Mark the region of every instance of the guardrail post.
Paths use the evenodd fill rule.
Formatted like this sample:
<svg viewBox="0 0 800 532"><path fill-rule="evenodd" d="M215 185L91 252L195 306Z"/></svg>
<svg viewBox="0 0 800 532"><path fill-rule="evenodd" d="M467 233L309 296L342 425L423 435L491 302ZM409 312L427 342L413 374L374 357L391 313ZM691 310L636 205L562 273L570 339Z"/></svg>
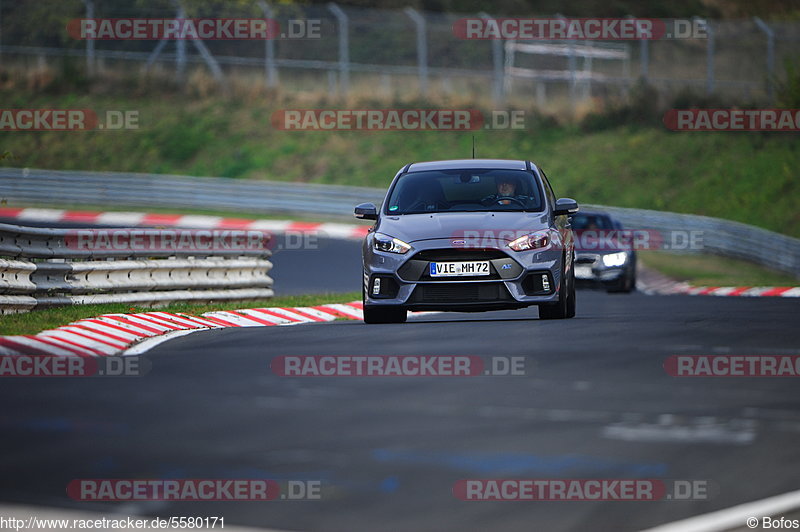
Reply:
<svg viewBox="0 0 800 532"><path fill-rule="evenodd" d="M774 31L761 19L758 17L754 17L754 20L757 25L767 36L767 68L768 72L767 89L768 97L771 103L774 103L774 57L775 35Z"/></svg>
<svg viewBox="0 0 800 532"><path fill-rule="evenodd" d="M417 55L418 71L420 92L423 96L427 94L428 88L428 53L426 29L426 22L424 17L417 11L409 6L404 9L405 14L411 18L416 27L416 39Z"/></svg>
<svg viewBox="0 0 800 532"><path fill-rule="evenodd" d="M499 39L491 39L492 49L493 75L492 97L493 101L497 106L505 102L504 60L503 53L503 41ZM481 11L478 15L484 19L491 19L490 15Z"/></svg>
<svg viewBox="0 0 800 532"><path fill-rule="evenodd" d="M94 76L95 72L95 42L93 38L86 38L86 62L87 72L89 76ZM94 4L93 0L83 0L86 8L86 18L90 19L94 18Z"/></svg>
<svg viewBox="0 0 800 532"><path fill-rule="evenodd" d="M274 59L275 50L274 38L269 38L265 40L265 71L267 86L272 88L278 86L278 74ZM261 0L259 4L263 12L266 19L274 19L274 13L271 7L265 1Z"/></svg>
<svg viewBox="0 0 800 532"><path fill-rule="evenodd" d="M337 19L338 27L339 57L339 62L340 78L339 83L340 93L345 97L349 91L349 75L350 71L349 48L349 27L348 18L344 11L336 4L332 2L327 6Z"/></svg>

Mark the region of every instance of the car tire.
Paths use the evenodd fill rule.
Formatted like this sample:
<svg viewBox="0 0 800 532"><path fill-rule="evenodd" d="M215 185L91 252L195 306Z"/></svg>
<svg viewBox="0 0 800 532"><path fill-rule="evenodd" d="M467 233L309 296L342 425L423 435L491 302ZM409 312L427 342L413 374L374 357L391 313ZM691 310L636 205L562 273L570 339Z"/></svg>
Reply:
<svg viewBox="0 0 800 532"><path fill-rule="evenodd" d="M371 324L404 323L407 319L407 312L405 309L396 307L367 305L363 286L362 289L362 296L364 323Z"/></svg>
<svg viewBox="0 0 800 532"><path fill-rule="evenodd" d="M542 305L539 306L539 315L540 319L559 319L574 318L576 311L576 294L575 287L574 266L570 271L569 278L562 268L558 302L554 304Z"/></svg>
<svg viewBox="0 0 800 532"><path fill-rule="evenodd" d="M624 276L620 278L618 282L608 287L607 291L610 293L629 293L635 290L636 284L636 277L635 270L628 270Z"/></svg>
<svg viewBox="0 0 800 532"><path fill-rule="evenodd" d="M364 322L370 324L404 323L407 319L407 312L405 309L393 307L371 306L363 306Z"/></svg>

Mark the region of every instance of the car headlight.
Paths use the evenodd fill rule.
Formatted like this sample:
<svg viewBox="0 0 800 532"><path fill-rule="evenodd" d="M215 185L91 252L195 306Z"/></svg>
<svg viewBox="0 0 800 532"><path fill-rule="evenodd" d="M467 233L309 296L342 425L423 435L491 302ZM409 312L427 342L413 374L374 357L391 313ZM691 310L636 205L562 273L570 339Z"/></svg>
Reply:
<svg viewBox="0 0 800 532"><path fill-rule="evenodd" d="M536 233L525 235L509 243L508 247L515 251L525 251L533 249L538 249L546 247L550 244L550 237L545 231Z"/></svg>
<svg viewBox="0 0 800 532"><path fill-rule="evenodd" d="M374 250L399 254L405 254L412 248L409 244L391 236L380 233L374 233Z"/></svg>
<svg viewBox="0 0 800 532"><path fill-rule="evenodd" d="M624 264L627 260L627 253L623 252L614 253L603 255L602 258L603 264L608 267L620 266Z"/></svg>

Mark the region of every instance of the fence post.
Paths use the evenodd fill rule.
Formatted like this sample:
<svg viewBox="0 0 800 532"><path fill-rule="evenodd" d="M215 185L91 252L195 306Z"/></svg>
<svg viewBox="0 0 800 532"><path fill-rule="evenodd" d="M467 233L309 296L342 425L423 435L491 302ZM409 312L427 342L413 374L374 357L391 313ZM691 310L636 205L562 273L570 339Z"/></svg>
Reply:
<svg viewBox="0 0 800 532"><path fill-rule="evenodd" d="M267 86L270 87L276 87L278 83L278 73L275 64L274 52L275 48L274 42L274 38L269 38L265 40L265 70ZM271 7L264 0L259 1L259 5L264 13L265 18L269 19L273 19L274 13Z"/></svg>
<svg viewBox="0 0 800 532"><path fill-rule="evenodd" d="M342 95L346 96L349 91L349 73L350 67L349 62L349 30L348 17L340 7L331 1L327 6L337 19L338 26L339 48L340 90Z"/></svg>
<svg viewBox="0 0 800 532"><path fill-rule="evenodd" d="M503 52L503 41L499 39L491 39L492 47L493 75L492 100L497 105L505 103L504 61ZM481 11L478 15L484 19L491 19L490 15Z"/></svg>
<svg viewBox="0 0 800 532"><path fill-rule="evenodd" d="M568 43L569 49L568 64L570 75L569 91L572 110L573 115L577 104L577 90L576 67L576 59L574 49L574 43L570 40L569 45Z"/></svg>
<svg viewBox="0 0 800 532"><path fill-rule="evenodd" d="M714 63L715 47L715 35L714 30L710 22L706 21L705 25L707 34L707 68L706 93L709 95L713 93L715 86L715 67ZM694 20L698 20L696 16Z"/></svg>
<svg viewBox="0 0 800 532"><path fill-rule="evenodd" d="M571 109L570 114L574 116L576 105L577 107L577 88L576 65L576 59L574 47L574 41L570 39L568 45L569 54L568 57L568 65L570 78L569 79L569 93ZM566 16L557 13L555 17L566 21Z"/></svg>
<svg viewBox="0 0 800 532"><path fill-rule="evenodd" d="M147 73L165 47L169 40L162 38L148 57L143 70Z"/></svg>
<svg viewBox="0 0 800 532"><path fill-rule="evenodd" d="M93 38L86 38L86 62L87 72L89 76L93 76L95 73L95 42ZM83 0L86 8L86 18L90 19L94 18L94 5L93 0Z"/></svg>
<svg viewBox="0 0 800 532"><path fill-rule="evenodd" d="M640 39L640 75L644 82L647 83L649 75L649 41L646 39Z"/></svg>
<svg viewBox="0 0 800 532"><path fill-rule="evenodd" d="M584 100L591 98L592 82L592 76L593 60L591 56L583 58L583 72L586 78L581 85L582 91L581 98ZM584 41L584 45L593 46L593 41Z"/></svg>
<svg viewBox="0 0 800 532"><path fill-rule="evenodd" d="M336 87L337 83L336 78L336 72L333 70L327 70L328 88L329 97L333 99L336 95Z"/></svg>
<svg viewBox="0 0 800 532"><path fill-rule="evenodd" d="M176 78L179 84L183 85L185 81L186 61L186 40L179 38L175 39L176 47ZM183 7L179 4L176 14L176 19L180 20L187 18Z"/></svg>
<svg viewBox="0 0 800 532"><path fill-rule="evenodd" d="M511 94L512 88L513 78L511 74L511 69L513 68L515 55L515 40L511 39L505 41L505 53L503 85L503 94Z"/></svg>
<svg viewBox="0 0 800 532"><path fill-rule="evenodd" d="M216 81L221 85L225 85L225 80L224 75L219 65L205 45L199 37L192 37L192 41L195 47L202 57L211 71Z"/></svg>
<svg viewBox="0 0 800 532"><path fill-rule="evenodd" d="M768 76L767 87L768 97L771 103L774 103L774 52L775 36L774 32L763 20L758 17L754 17L754 20L757 25L767 36L767 64Z"/></svg>
<svg viewBox="0 0 800 532"><path fill-rule="evenodd" d="M416 35L417 57L419 76L420 93L425 96L428 90L428 53L426 29L426 22L424 17L417 11L409 6L404 9L405 14L411 18L416 27Z"/></svg>

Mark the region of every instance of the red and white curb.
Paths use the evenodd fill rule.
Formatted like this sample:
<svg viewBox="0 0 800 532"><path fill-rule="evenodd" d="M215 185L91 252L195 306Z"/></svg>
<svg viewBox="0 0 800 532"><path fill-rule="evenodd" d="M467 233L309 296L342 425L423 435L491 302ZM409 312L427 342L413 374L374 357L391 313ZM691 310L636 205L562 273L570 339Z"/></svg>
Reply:
<svg viewBox="0 0 800 532"><path fill-rule="evenodd" d="M702 287L689 287L678 293L682 293L690 295L732 296L755 297L800 297L800 287L754 287L750 286L738 287Z"/></svg>
<svg viewBox="0 0 800 532"><path fill-rule="evenodd" d="M698 295L721 296L764 297L800 297L800 287L758 287L752 286L726 287L692 286L685 282L679 282L667 277L660 273L645 267L640 267L640 278L637 284L640 292L649 295Z"/></svg>
<svg viewBox="0 0 800 532"><path fill-rule="evenodd" d="M33 335L0 336L0 355L38 355L91 357L127 354L138 354L165 340L200 330L231 327L251 327L293 325L307 323L327 322L342 318L352 320L363 320L363 309L361 301L341 304L330 304L306 307L283 307L260 308L208 312L198 316L184 313L172 313L155 311L130 314L111 314L78 320L67 325Z"/></svg>
<svg viewBox="0 0 800 532"><path fill-rule="evenodd" d="M718 296L763 297L800 297L800 287L757 287L751 286L731 287L713 287L701 286L697 287L682 283L674 282L668 285L640 287L640 290L644 293L650 295L695 295Z"/></svg>
<svg viewBox="0 0 800 532"><path fill-rule="evenodd" d="M22 224L26 222L38 222L79 223L133 227L144 226L148 227L159 226L202 229L239 230L257 230L278 233L290 232L295 233L311 233L324 237L353 240L362 240L368 232L368 226L351 224L298 222L289 220L245 219L200 215L160 214L156 213L124 212L75 211L43 208L0 208L0 218L13 219Z"/></svg>
<svg viewBox="0 0 800 532"><path fill-rule="evenodd" d="M257 220L198 215L162 214L155 213L127 212L74 211L44 208L0 208L0 218L11 218L23 223L27 221L43 222L76 223L128 226L160 226L205 229L258 230L276 233L293 232L340 239L362 240L368 232L368 226L337 223L314 223L285 220ZM642 275L639 282L639 289L642 293L650 295L670 295L674 294L695 295L761 297L800 297L800 287L757 287L753 286L737 287L694 287L684 282L678 282L654 272L650 272L650 277Z"/></svg>

